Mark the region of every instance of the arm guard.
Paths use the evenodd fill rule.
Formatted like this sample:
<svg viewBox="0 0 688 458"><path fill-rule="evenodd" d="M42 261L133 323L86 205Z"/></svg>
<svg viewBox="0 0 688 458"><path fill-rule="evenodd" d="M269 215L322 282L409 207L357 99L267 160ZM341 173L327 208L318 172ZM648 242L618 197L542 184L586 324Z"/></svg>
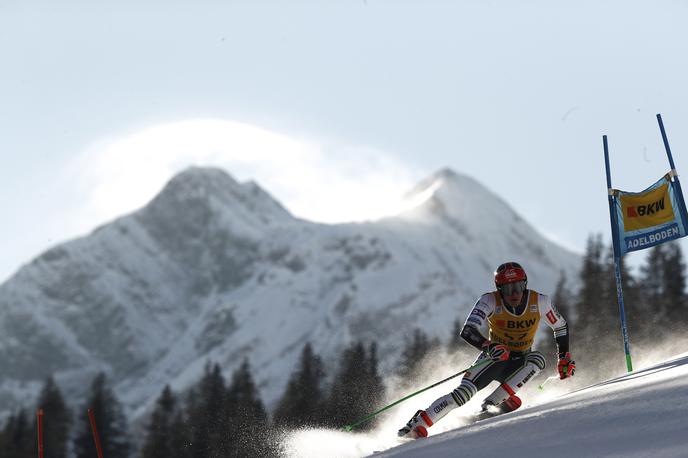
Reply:
<svg viewBox="0 0 688 458"><path fill-rule="evenodd" d="M554 332L554 336L557 346L557 350L559 357L561 357L569 352L569 339L568 324L551 302L550 298L544 295L540 295L539 301L541 309L541 314L545 316L546 322Z"/></svg>
<svg viewBox="0 0 688 458"><path fill-rule="evenodd" d="M554 330L555 342L556 340L558 354L560 358L564 355L569 352L569 340L568 325L566 324L562 327Z"/></svg>
<svg viewBox="0 0 688 458"><path fill-rule="evenodd" d="M462 330L460 335L464 340L472 346L481 351L483 350L482 346L488 339L481 335L479 331L475 328L469 325L465 325Z"/></svg>

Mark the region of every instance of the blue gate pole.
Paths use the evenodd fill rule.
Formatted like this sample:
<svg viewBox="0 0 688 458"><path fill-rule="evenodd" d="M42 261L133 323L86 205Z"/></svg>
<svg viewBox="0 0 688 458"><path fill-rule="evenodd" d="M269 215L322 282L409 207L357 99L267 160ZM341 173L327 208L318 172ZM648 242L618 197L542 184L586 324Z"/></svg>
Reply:
<svg viewBox="0 0 688 458"><path fill-rule="evenodd" d="M688 223L686 213L686 208L680 183L674 162L661 116L661 113L656 115L664 144L671 169L671 177L678 194L678 202L681 214L681 219L684 229L688 231Z"/></svg>
<svg viewBox="0 0 688 458"><path fill-rule="evenodd" d="M626 364L628 372L633 371L626 320L622 285L622 281L620 264L621 260L621 253L618 234L618 220L616 210L616 198L612 190L608 148L607 137L605 134L603 139L606 173L608 192L608 198L610 214L610 220L612 232L612 239L614 255L615 275L617 293L617 297L620 313L621 327L624 345L624 350L626 358Z"/></svg>

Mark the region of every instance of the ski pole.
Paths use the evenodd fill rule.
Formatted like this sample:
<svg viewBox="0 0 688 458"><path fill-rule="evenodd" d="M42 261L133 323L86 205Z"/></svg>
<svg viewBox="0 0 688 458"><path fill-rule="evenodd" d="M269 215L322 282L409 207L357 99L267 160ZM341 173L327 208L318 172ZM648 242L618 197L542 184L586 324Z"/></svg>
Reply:
<svg viewBox="0 0 688 458"><path fill-rule="evenodd" d="M550 381L551 380L559 378L557 375L552 375L554 376L547 377L538 387L539 390L543 390L544 389L544 385Z"/></svg>
<svg viewBox="0 0 688 458"><path fill-rule="evenodd" d="M404 401L423 392L435 387L476 368L488 362L494 361L495 359L490 358L472 365L472 366L431 385L415 392L401 399L359 419L348 425L342 427L343 430L349 432L355 427L371 419L379 414Z"/></svg>

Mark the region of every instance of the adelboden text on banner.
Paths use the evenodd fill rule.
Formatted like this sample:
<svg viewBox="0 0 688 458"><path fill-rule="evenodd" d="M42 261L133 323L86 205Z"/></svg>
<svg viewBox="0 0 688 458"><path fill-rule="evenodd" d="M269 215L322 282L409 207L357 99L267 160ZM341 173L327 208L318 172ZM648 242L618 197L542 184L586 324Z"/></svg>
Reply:
<svg viewBox="0 0 688 458"><path fill-rule="evenodd" d="M629 252L645 249L656 245L688 235L686 225L685 207L681 191L676 189L675 184L671 179L671 171L645 190L636 193L617 190L613 190L615 199L617 216L616 220L618 236L614 238L618 244L618 253L622 256Z"/></svg>

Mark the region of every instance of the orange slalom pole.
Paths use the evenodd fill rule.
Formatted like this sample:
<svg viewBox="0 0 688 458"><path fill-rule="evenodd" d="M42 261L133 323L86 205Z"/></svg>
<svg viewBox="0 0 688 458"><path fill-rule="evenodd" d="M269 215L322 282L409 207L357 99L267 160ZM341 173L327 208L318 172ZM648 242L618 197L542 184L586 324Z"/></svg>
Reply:
<svg viewBox="0 0 688 458"><path fill-rule="evenodd" d="M44 413L43 409L37 409L37 432L38 454L38 458L44 458L44 453L43 430L43 421Z"/></svg>
<svg viewBox="0 0 688 458"><path fill-rule="evenodd" d="M88 411L89 419L90 423L97 452L98 458L103 458L103 454L99 436L98 433L95 418L92 409L89 408Z"/></svg>

